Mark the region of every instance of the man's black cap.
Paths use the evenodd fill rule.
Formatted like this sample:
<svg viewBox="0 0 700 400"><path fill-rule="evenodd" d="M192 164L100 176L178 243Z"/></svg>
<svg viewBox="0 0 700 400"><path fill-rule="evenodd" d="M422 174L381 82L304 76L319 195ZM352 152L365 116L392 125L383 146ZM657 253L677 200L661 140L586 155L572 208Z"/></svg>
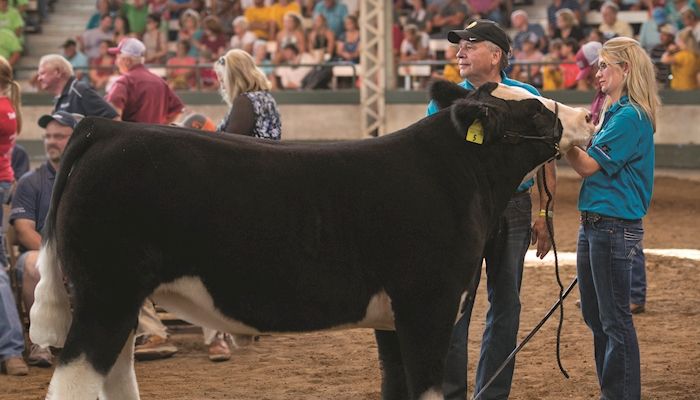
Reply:
<svg viewBox="0 0 700 400"><path fill-rule="evenodd" d="M471 21L463 30L454 30L449 32L447 38L449 42L457 44L462 40L466 40L472 42L489 41L495 44L505 52L506 56L510 51L510 41L505 31L496 23L492 21L483 19Z"/></svg>
<svg viewBox="0 0 700 400"><path fill-rule="evenodd" d="M62 48L66 48L70 46L76 46L77 44L75 40L71 39L67 39L60 47Z"/></svg>
<svg viewBox="0 0 700 400"><path fill-rule="evenodd" d="M75 128L82 117L82 115L69 113L65 111L57 111L52 114L43 115L39 118L38 123L40 127L45 129L50 122L54 121L60 124L71 128Z"/></svg>

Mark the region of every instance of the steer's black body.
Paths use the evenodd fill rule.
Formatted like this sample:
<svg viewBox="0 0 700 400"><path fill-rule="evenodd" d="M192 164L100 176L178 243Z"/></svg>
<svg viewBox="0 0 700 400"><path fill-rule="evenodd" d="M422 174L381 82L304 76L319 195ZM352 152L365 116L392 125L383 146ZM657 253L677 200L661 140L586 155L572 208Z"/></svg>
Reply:
<svg viewBox="0 0 700 400"><path fill-rule="evenodd" d="M100 372L106 375L135 325L140 304L157 286L184 277L199 277L222 313L262 332L309 331L356 323L364 318L370 298L383 290L391 297L396 327L415 398L442 383L443 360L462 294L480 264L483 247L489 231L526 173L555 154L552 146L540 141L525 141L516 146L498 142L505 125L531 135L541 135L543 126L556 127L556 116L534 100L504 102L483 93L475 100L467 100L398 132L376 139L324 145L293 144L264 141L236 135L212 135L174 127L152 126L87 118L76 128L58 174L45 239L55 240L58 259L75 286L74 318L60 361L64 365L82 354ZM482 119L487 135L483 146L465 141L465 131L475 118Z"/></svg>

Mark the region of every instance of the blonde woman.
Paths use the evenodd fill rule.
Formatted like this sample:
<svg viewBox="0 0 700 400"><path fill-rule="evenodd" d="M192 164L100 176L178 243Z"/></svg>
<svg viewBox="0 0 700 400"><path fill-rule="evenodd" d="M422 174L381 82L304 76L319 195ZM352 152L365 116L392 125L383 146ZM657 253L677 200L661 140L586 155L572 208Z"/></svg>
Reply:
<svg viewBox="0 0 700 400"><path fill-rule="evenodd" d="M662 63L670 65L673 78L670 85L673 90L693 90L699 88L698 83L697 76L700 71L700 47L696 41L691 26L681 30L677 35L674 43L669 45L666 51L661 58Z"/></svg>
<svg viewBox="0 0 700 400"><path fill-rule="evenodd" d="M9 192L10 187L15 177L11 165L11 156L17 135L21 128L20 89L18 83L14 80L12 67L6 58L0 55L0 201L4 201ZM10 282L3 265L0 269L0 297L8 301L0 302L0 326L4 327L0 338L0 363L4 371L9 375L19 376L28 374L28 368L22 356L25 344L22 327L9 283ZM0 247L0 255L4 260L4 252ZM0 221L2 217L2 208L0 208Z"/></svg>
<svg viewBox="0 0 700 400"><path fill-rule="evenodd" d="M220 92L225 102L229 105L230 109L219 125L217 129L219 131L275 140L281 140L281 121L276 102L270 92L271 84L260 69L256 66L252 57L245 51L238 49L234 49L229 51L217 61L214 68L220 84Z"/></svg>
<svg viewBox="0 0 700 400"><path fill-rule="evenodd" d="M570 9L564 8L559 10L555 13L556 19L556 26L554 30L553 38L558 38L564 40L572 38L579 42L585 38L583 31L579 25L575 13Z"/></svg>
<svg viewBox="0 0 700 400"><path fill-rule="evenodd" d="M602 399L639 399L641 395L639 346L630 308L631 269L642 249L643 230L642 219L646 214L652 195L654 164L654 135L660 102L657 92L654 68L650 58L637 41L624 37L608 40L600 51L597 74L602 92L606 95L602 126L586 151L574 146L566 155L571 165L583 178L578 205L581 215L577 253L577 270L583 318L593 333L595 362Z"/></svg>

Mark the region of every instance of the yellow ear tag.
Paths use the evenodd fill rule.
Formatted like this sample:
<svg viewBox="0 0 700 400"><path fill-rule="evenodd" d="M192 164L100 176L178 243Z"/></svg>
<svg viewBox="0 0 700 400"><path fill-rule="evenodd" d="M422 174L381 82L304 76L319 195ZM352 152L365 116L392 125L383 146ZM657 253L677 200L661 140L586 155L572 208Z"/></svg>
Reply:
<svg viewBox="0 0 700 400"><path fill-rule="evenodd" d="M479 120L475 120L469 127L466 136L466 141L472 142L478 144L483 144L484 137L483 130L483 126Z"/></svg>

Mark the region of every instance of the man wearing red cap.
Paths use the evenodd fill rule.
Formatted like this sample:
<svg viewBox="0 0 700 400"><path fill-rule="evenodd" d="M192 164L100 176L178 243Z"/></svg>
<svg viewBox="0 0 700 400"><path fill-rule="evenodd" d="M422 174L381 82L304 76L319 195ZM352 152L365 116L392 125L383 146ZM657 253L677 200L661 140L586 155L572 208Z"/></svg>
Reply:
<svg viewBox="0 0 700 400"><path fill-rule="evenodd" d="M114 82L106 96L106 100L112 104L120 115L122 120L126 121L159 124L169 124L177 119L184 108L182 101L177 96L168 86L165 80L148 71L143 64L146 46L136 38L126 38L121 41L118 47L109 49L110 54L115 54L117 57L115 62L122 76Z"/></svg>

